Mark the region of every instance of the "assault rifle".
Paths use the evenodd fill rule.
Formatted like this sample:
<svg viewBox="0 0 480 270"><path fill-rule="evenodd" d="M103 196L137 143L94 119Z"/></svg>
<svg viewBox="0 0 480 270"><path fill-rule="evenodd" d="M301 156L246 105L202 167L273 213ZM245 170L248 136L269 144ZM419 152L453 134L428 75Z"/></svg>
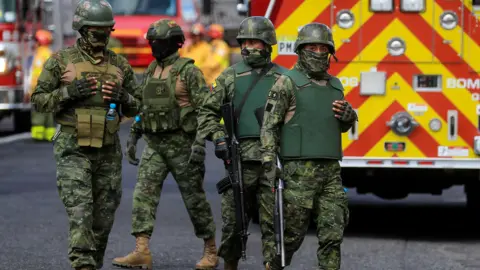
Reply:
<svg viewBox="0 0 480 270"><path fill-rule="evenodd" d="M241 255L243 260L246 260L246 246L249 233L247 232L248 224L248 220L245 209L245 196L241 162L240 144L236 136L236 126L237 122L235 117L233 104L231 102L222 105L221 110L227 135L226 142L228 146L229 152L228 158L225 162L225 164L228 174L226 178L217 183L217 189L219 194L221 194L231 187L232 188L235 204L236 230L241 240Z"/></svg>
<svg viewBox="0 0 480 270"><path fill-rule="evenodd" d="M274 217L274 226L276 246L277 256L280 256L281 260L281 266L285 268L285 258L284 235L284 220L283 201L283 197L284 183L282 178L278 178L277 183L275 187L275 194ZM260 127L262 127L264 112L264 108L260 107L255 110L255 115L257 120ZM279 169L283 169L279 158L277 153L276 165Z"/></svg>

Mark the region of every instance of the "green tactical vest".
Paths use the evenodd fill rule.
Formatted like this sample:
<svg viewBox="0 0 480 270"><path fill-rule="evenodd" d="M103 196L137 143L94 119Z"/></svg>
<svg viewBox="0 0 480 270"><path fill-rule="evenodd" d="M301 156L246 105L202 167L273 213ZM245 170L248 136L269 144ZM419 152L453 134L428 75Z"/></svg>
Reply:
<svg viewBox="0 0 480 270"><path fill-rule="evenodd" d="M341 160L343 155L342 150L340 122L335 117L332 108L332 104L334 100L341 100L344 96L342 83L335 77L332 77L324 87L312 82L300 71L295 68L286 73L293 81L298 88L294 90L296 101L296 108L293 117L283 126L281 131L280 154L284 159L332 159Z"/></svg>
<svg viewBox="0 0 480 270"><path fill-rule="evenodd" d="M191 132L196 129L196 116L194 124L189 123L187 128L185 122L185 118L192 118L191 116L194 111L193 107L180 108L176 98L176 85L177 79L180 73L185 66L190 63L194 63L194 60L187 58L178 58L173 64L166 79L149 77L143 90L143 96L141 112L141 126L143 130L148 133L157 133L174 131L182 128L187 132ZM156 62L152 68L155 70L157 66Z"/></svg>
<svg viewBox="0 0 480 270"><path fill-rule="evenodd" d="M76 132L79 146L85 146L99 148L105 145L112 145L115 141L116 134L120 126L120 118L118 112L115 120L111 121L106 121L106 114L110 103L104 101L102 91L102 83L106 81L112 81L118 84L124 83L119 81L118 74L122 74L123 71L118 67L118 58L113 52L109 51L107 64L101 65L94 65L84 57L81 51L74 46L63 51L66 60L68 59L64 66L73 65L76 73L75 77L77 80L88 77L96 77L98 82L97 89L97 93L89 98L78 101L71 105L71 109L63 111L56 115L56 122L64 126L74 127Z"/></svg>
<svg viewBox="0 0 480 270"><path fill-rule="evenodd" d="M279 76L288 71L288 69L273 63L273 65L269 72L259 80L249 94L243 106L238 120L237 131L237 136L240 138L260 138L260 128L254 113L257 108L261 107L265 107L268 93L276 81ZM235 79L233 103L235 109L239 108L244 96L251 84L259 74L255 71L243 61L242 61L231 67L235 70Z"/></svg>

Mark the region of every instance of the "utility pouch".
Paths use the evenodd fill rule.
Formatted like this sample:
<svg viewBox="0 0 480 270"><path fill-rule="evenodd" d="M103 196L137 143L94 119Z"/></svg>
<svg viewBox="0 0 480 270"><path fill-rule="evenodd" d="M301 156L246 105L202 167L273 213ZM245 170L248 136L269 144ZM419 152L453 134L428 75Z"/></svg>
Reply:
<svg viewBox="0 0 480 270"><path fill-rule="evenodd" d="M180 113L180 124L184 132L189 133L194 133L197 129L197 115L193 107L189 107L181 108Z"/></svg>
<svg viewBox="0 0 480 270"><path fill-rule="evenodd" d="M76 126L77 132L77 142L79 146L88 146L96 148L100 148L103 146L103 142L105 129L105 121L106 111L103 109L76 109L75 112L77 120Z"/></svg>

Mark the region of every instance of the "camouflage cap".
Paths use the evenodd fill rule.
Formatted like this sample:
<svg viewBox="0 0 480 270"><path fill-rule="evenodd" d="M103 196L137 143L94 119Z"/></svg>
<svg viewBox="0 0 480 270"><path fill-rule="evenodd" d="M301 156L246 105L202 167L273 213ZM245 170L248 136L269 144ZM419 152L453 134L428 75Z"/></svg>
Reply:
<svg viewBox="0 0 480 270"><path fill-rule="evenodd" d="M81 29L84 26L111 27L115 25L112 8L110 4L105 0L81 0L78 4L75 11L73 19L72 28L77 31Z"/></svg>
<svg viewBox="0 0 480 270"><path fill-rule="evenodd" d="M323 44L328 46L331 54L335 54L335 47L331 29L327 25L319 23L311 23L302 27L298 34L297 40L295 41L294 50L297 54L300 46L306 44Z"/></svg>
<svg viewBox="0 0 480 270"><path fill-rule="evenodd" d="M243 39L257 39L262 41L269 45L273 45L277 44L276 34L274 26L272 22L267 18L259 16L254 16L244 19L241 23L239 29L238 34L236 38L241 45Z"/></svg>
<svg viewBox="0 0 480 270"><path fill-rule="evenodd" d="M182 29L174 20L168 19L161 19L157 21L156 21L150 25L146 35L147 40L164 39L168 39L175 36L182 37L184 38L184 34Z"/></svg>

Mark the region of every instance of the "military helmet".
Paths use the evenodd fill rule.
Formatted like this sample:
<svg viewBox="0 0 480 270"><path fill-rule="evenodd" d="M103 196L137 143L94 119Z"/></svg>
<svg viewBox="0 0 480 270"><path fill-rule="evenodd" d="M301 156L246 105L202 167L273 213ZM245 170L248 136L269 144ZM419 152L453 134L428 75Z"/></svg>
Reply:
<svg viewBox="0 0 480 270"><path fill-rule="evenodd" d="M319 23L311 23L306 25L301 28L298 34L297 40L295 42L294 46L294 50L297 54L300 46L306 44L322 44L327 45L331 54L335 54L335 47L331 29L327 25Z"/></svg>
<svg viewBox="0 0 480 270"><path fill-rule="evenodd" d="M161 19L157 21L156 21L150 25L146 35L146 39L150 40L163 39L169 39L173 37L181 37L184 41L184 34L181 27L173 20L169 19Z"/></svg>
<svg viewBox="0 0 480 270"><path fill-rule="evenodd" d="M241 23L239 29L238 34L236 38L241 45L243 39L256 39L260 40L269 45L273 45L277 44L275 29L273 23L267 18L259 16L254 16L244 19Z"/></svg>
<svg viewBox="0 0 480 270"><path fill-rule="evenodd" d="M77 31L81 29L84 26L109 27L113 27L115 24L112 8L110 4L105 0L81 0L78 4L75 11L73 19L72 28Z"/></svg>

